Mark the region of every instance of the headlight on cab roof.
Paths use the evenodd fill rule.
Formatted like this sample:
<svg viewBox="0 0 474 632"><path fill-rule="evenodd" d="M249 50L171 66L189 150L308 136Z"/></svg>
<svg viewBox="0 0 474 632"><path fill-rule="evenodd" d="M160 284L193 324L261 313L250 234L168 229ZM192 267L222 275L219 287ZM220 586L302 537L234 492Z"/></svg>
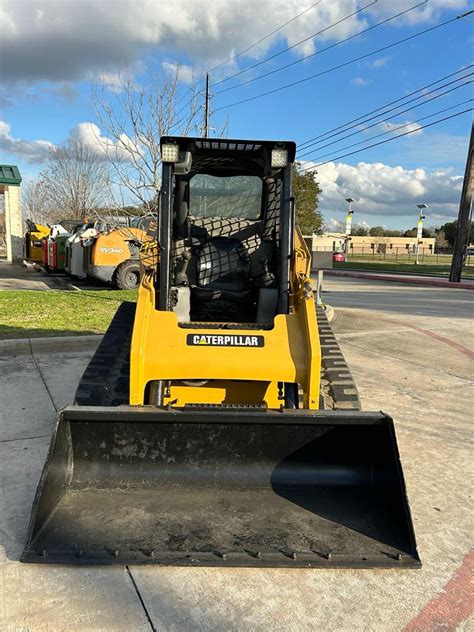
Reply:
<svg viewBox="0 0 474 632"><path fill-rule="evenodd" d="M274 168L278 168L285 167L288 162L288 150L281 148L276 148L271 150L271 166Z"/></svg>
<svg viewBox="0 0 474 632"><path fill-rule="evenodd" d="M166 163L174 163L179 162L179 146L176 144L163 144L161 147L161 151L162 161Z"/></svg>

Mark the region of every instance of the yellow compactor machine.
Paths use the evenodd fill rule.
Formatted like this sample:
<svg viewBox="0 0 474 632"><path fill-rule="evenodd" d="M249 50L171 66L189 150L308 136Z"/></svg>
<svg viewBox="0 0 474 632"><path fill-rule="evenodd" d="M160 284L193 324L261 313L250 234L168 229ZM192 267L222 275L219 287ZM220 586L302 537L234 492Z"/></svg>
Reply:
<svg viewBox="0 0 474 632"><path fill-rule="evenodd" d="M36 223L27 218L26 223L28 229L25 235L24 248L25 260L37 263L42 263L43 257L43 240L49 237L51 230L49 226Z"/></svg>
<svg viewBox="0 0 474 632"><path fill-rule="evenodd" d="M291 188L291 170L296 148L293 142L166 137L161 140L163 167L156 243L145 249L138 304L123 303L78 386L76 405L65 408L59 414L51 446L34 503L23 561L44 563L119 564L148 563L186 565L340 567L411 567L420 566L392 420L385 413L359 411L357 391L323 312L316 312L310 277L310 254L295 223L295 206Z"/></svg>

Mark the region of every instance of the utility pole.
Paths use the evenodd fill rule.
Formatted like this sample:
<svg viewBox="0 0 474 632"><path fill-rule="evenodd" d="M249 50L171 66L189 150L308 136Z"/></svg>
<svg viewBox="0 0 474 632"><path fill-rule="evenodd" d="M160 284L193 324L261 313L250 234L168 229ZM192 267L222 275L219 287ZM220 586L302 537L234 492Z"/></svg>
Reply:
<svg viewBox="0 0 474 632"><path fill-rule="evenodd" d="M210 103L210 81L209 72L206 75L206 85L205 98L204 117L203 134L204 138L208 138L209 134L209 127L210 107L209 109Z"/></svg>
<svg viewBox="0 0 474 632"><path fill-rule="evenodd" d="M474 139L474 123L471 127L471 131L469 147L467 158L462 192L457 223L454 249L450 273L449 281L457 283L461 282L462 267L467 243L470 230L470 213L472 201L474 164L473 163Z"/></svg>

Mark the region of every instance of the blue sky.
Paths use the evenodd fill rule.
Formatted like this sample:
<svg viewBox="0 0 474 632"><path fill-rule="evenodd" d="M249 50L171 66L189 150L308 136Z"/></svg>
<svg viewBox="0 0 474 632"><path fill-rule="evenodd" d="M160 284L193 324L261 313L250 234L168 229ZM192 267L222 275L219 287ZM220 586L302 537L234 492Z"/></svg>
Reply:
<svg viewBox="0 0 474 632"><path fill-rule="evenodd" d="M218 130L228 123L228 136L247 138L283 138L303 142L471 64L474 35L474 14L414 39L290 88L231 108L225 106L336 66L460 15L473 7L467 0L430 0L399 18L279 72L219 95L219 90L296 61L420 3L415 0L364 0L322 0L315 6L315 0L270 0L258 3L247 0L176 0L171 5L147 0L84 0L80 2L44 0L0 0L0 70L2 77L0 96L0 163L17 164L25 178L34 178L43 166L48 147L64 142L81 122L98 123L91 97L93 84L103 80L112 99L117 89L116 76L126 68L135 82L146 86L151 72L162 72L163 64L182 64L181 94L186 94L191 67L196 75L219 64L273 32L278 31L210 74L213 84L308 37L306 42L251 71L213 87L211 125ZM414 226L418 202L428 202L428 221L435 226L456 217L472 113L468 112L438 125L318 167L323 194L320 205L329 226L335 228L344 215L345 196L356 197L356 221L402 228ZM458 89L406 113L378 123L371 129L345 139L310 154L303 159L321 162L320 155L329 160L345 153L344 146L390 131L390 126L411 124L438 111L451 109L420 123L424 124L472 107L472 84L460 86L473 77L469 68L455 77L468 77L452 86ZM314 38L309 36L323 29L328 29Z"/></svg>

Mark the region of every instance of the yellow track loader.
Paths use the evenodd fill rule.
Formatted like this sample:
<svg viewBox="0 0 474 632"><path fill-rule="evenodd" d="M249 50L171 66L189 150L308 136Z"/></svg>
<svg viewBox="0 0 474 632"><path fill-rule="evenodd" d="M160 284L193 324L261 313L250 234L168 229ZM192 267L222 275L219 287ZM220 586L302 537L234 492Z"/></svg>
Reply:
<svg viewBox="0 0 474 632"><path fill-rule="evenodd" d="M420 567L392 419L382 412L361 412L353 381L323 312L316 312L310 276L310 254L295 223L295 206L291 188L291 170L295 155L294 142L163 137L161 143L163 167L156 244L145 249L138 304L122 304L84 374L76 394L76 404L60 411L33 507L23 561L39 563L199 565L203 566L374 567Z"/></svg>

